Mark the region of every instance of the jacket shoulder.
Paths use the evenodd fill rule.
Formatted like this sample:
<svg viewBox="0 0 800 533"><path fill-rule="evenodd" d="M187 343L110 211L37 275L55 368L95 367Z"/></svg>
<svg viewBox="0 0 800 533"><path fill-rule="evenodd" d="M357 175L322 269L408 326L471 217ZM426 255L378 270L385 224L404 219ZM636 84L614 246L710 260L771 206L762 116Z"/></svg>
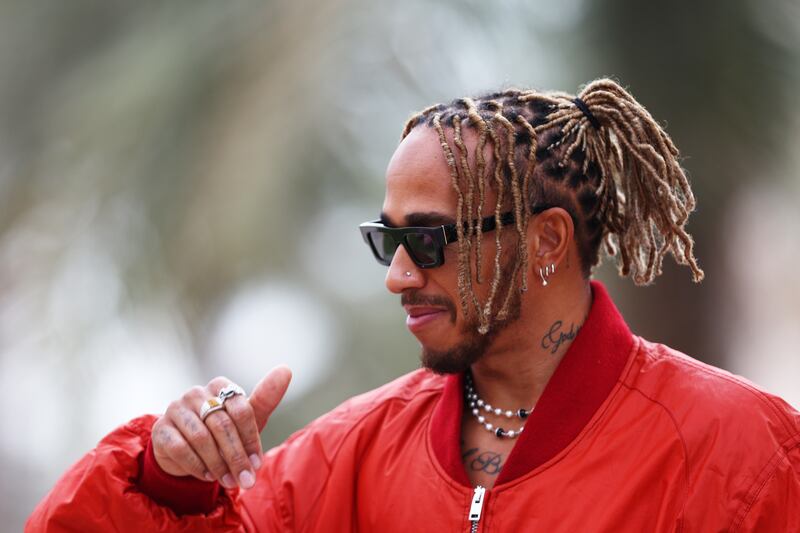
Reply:
<svg viewBox="0 0 800 533"><path fill-rule="evenodd" d="M629 385L658 402L675 415L676 419L686 424L716 421L726 426L744 424L751 429L755 429L753 423L759 422L767 424L770 433L781 440L797 436L800 432L800 414L781 398L766 391L745 378L702 362L668 346L640 339L641 343L636 362L624 380Z"/></svg>
<svg viewBox="0 0 800 533"><path fill-rule="evenodd" d="M674 435L682 443L687 496L684 514L686 524L704 524L704 528L716 530L717 525L731 531L738 531L744 523L764 523L770 511L784 504L786 495L800 495L800 414L781 398L771 394L744 378L696 360L672 348L640 339L641 344L633 363L623 378L623 385L649 402L648 410L660 411ZM723 521L712 527L711 522L717 519ZM793 516L791 520L800 520L800 516ZM661 432L659 438L667 436Z"/></svg>

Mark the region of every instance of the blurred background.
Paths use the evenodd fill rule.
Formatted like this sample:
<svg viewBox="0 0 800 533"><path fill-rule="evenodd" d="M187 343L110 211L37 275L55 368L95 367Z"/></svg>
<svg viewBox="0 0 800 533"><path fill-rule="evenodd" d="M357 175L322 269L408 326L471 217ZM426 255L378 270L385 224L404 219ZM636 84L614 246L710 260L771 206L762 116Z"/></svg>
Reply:
<svg viewBox="0 0 800 533"><path fill-rule="evenodd" d="M700 206L689 225L707 281L692 285L688 270L667 261L664 275L651 287L636 288L607 265L597 271L635 332L742 375L800 406L800 277L800 11L797 0L739 0L651 2L616 0L392 2L383 0L206 1L138 2L86 0L39 2L3 0L0 4L0 385L4 400L0 446L0 529L16 530L62 472L114 427L141 413L158 413L190 386L222 373L249 388L275 364L288 363L296 377L263 438L269 447L355 393L366 391L418 366L418 345L405 328L400 302L383 288L383 272L362 242L356 225L378 214L383 196L383 174L408 114L435 102L510 85L577 92L580 85L605 74L617 78L666 126L683 155Z"/></svg>

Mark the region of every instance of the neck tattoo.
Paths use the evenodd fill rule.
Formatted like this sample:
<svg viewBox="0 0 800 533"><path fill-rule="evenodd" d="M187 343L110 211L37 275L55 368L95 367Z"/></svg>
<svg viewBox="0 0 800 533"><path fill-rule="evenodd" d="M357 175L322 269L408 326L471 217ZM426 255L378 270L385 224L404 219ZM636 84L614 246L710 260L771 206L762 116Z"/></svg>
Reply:
<svg viewBox="0 0 800 533"><path fill-rule="evenodd" d="M570 325L569 331L564 331L562 320L556 320L551 326L541 341L541 347L546 350L549 350L551 354L555 354L558 351L562 344L568 341L572 341L578 334L581 328L580 325L576 328L574 323Z"/></svg>
<svg viewBox="0 0 800 533"><path fill-rule="evenodd" d="M485 429L499 438L514 438L520 435L524 428L524 424L516 430L506 430L498 425L496 426L486 420L486 416L495 416L499 417L504 416L508 419L512 419L517 418L523 421L527 419L533 408L529 409L522 408L515 410L504 410L498 407L493 407L478 396L474 386L470 371L465 374L465 402L472 414Z"/></svg>

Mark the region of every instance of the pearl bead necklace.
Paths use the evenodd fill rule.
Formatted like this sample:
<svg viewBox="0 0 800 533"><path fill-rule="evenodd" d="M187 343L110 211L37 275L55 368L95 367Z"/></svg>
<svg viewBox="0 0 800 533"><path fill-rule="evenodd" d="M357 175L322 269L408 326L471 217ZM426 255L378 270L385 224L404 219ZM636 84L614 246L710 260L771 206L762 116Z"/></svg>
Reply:
<svg viewBox="0 0 800 533"><path fill-rule="evenodd" d="M520 435L524 429L524 425L517 430L506 430L499 426L495 427L492 423L486 421L486 417L481 412L481 410L488 415L504 416L509 419L518 418L525 421L533 409L528 410L521 408L516 411L510 410L504 410L498 407L494 407L477 396L472 380L471 376L468 372L465 376L465 392L466 402L470 409L472 414L485 429L499 438L514 438Z"/></svg>

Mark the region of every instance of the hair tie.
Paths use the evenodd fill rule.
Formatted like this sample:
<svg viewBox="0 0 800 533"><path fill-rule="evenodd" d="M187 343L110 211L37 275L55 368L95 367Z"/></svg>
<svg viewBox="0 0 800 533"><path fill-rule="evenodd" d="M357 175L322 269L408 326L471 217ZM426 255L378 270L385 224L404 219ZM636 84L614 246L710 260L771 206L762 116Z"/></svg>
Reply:
<svg viewBox="0 0 800 533"><path fill-rule="evenodd" d="M572 100L575 104L586 117L594 128L598 130L600 129L600 123L594 115L590 111L588 107L584 101L577 97Z"/></svg>

